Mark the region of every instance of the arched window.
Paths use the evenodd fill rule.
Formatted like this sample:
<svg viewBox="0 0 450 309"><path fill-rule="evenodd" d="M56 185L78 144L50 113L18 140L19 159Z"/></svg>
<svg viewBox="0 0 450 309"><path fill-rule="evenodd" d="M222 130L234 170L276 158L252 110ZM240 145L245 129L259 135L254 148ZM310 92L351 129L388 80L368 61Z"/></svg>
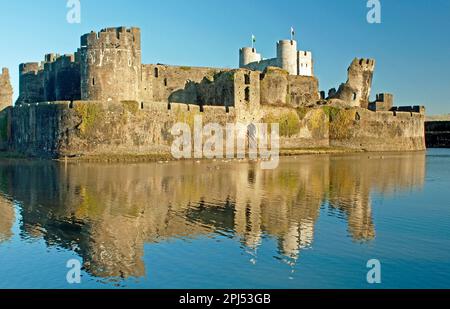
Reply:
<svg viewBox="0 0 450 309"><path fill-rule="evenodd" d="M156 68L154 70L154 77L157 78L159 77L159 70L160 69Z"/></svg>

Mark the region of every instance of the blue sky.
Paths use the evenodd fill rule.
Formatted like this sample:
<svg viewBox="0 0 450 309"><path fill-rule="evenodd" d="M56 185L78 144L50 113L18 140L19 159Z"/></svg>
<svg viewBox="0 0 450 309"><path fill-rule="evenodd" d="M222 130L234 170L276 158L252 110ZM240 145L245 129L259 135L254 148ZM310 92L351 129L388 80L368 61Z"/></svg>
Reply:
<svg viewBox="0 0 450 309"><path fill-rule="evenodd" d="M320 89L325 90L337 86L346 79L346 69L354 57L374 57L377 61L372 96L381 91L395 93L396 105L426 105L429 114L450 113L450 18L450 0L381 0L382 24L369 24L366 20L367 11L366 0L123 0L81 0L82 14L80 24L70 24L66 22L67 0L2 0L0 6L0 26L5 36L0 45L0 67L10 67L16 96L18 92L18 63L42 60L45 53L72 53L79 46L79 37L84 33L110 26L139 26L142 30L143 63L160 63L199 66L234 67L238 66L238 49L250 44L252 32L257 38L257 49L267 58L275 57L275 41L289 37L291 25L296 29L299 48L313 51L315 63L315 72L320 81Z"/></svg>

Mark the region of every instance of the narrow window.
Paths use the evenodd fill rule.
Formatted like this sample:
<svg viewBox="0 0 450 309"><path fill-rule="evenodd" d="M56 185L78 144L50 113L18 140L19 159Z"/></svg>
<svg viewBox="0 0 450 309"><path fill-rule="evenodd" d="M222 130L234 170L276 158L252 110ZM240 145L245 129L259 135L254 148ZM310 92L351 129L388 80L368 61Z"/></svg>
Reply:
<svg viewBox="0 0 450 309"><path fill-rule="evenodd" d="M141 109L144 109L144 104L145 103L141 102Z"/></svg>
<svg viewBox="0 0 450 309"><path fill-rule="evenodd" d="M244 75L245 83L246 85L250 85L250 74L246 74Z"/></svg>
<svg viewBox="0 0 450 309"><path fill-rule="evenodd" d="M157 78L159 77L159 70L160 69L156 68L154 70L154 77Z"/></svg>
<svg viewBox="0 0 450 309"><path fill-rule="evenodd" d="M95 86L95 78L93 78L92 81L92 85Z"/></svg>
<svg viewBox="0 0 450 309"><path fill-rule="evenodd" d="M168 85L168 81L166 77L164 80L164 86L167 86Z"/></svg>
<svg viewBox="0 0 450 309"><path fill-rule="evenodd" d="M247 87L245 89L245 101L249 102L250 100L250 89L251 88Z"/></svg>
<svg viewBox="0 0 450 309"><path fill-rule="evenodd" d="M353 101L355 101L357 97L357 95L354 91L353 96Z"/></svg>

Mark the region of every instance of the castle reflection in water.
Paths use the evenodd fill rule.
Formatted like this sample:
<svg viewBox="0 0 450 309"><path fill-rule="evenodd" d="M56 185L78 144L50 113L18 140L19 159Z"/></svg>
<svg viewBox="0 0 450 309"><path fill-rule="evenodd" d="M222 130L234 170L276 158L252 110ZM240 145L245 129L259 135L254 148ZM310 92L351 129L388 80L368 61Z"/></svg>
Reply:
<svg viewBox="0 0 450 309"><path fill-rule="evenodd" d="M371 194L387 195L423 186L425 178L425 153L394 155L363 154L339 156L307 156L283 159L278 169L272 171L262 170L254 163L224 162L175 162L163 164L63 164L48 162L0 161L0 243L12 238L17 215L21 216L19 237L44 239L47 245L75 251L82 259L87 273L101 278L145 276L146 266L143 260L145 243L153 243L175 238L189 239L219 234L234 238L242 243L243 250L255 252L265 236L272 237L278 241L279 252L286 260L294 263L299 259L302 249L313 246L316 223L322 206L329 214L345 218L348 223L348 233L356 242L370 241L376 237L376 229L372 217Z"/></svg>

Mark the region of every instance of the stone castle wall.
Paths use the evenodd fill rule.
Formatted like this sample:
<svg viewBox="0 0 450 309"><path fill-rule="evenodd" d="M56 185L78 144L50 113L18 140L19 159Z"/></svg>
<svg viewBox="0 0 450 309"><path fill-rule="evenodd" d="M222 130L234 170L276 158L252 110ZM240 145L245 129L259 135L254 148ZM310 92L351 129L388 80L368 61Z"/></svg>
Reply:
<svg viewBox="0 0 450 309"><path fill-rule="evenodd" d="M139 155L170 154L170 148L174 138L170 132L173 125L179 122L188 123L192 128L195 116L200 115L204 123L218 123L224 126L228 123L240 122L249 124L263 121L271 123L280 123L281 147L288 149L303 147L310 148L328 146L328 119L322 109L310 109L301 111L291 108L264 107L257 113L247 110L239 111L232 107L206 106L201 110L199 105L171 103L169 108L166 103L156 102L148 103L126 102L118 103L112 102L62 101L52 103L26 104L13 108L9 108L0 113L0 143L2 150L8 150L29 156L50 158L97 155Z"/></svg>
<svg viewBox="0 0 450 309"><path fill-rule="evenodd" d="M396 151L425 150L425 143L423 132L424 115L410 112L384 112L376 113L360 108L347 109L313 108L302 108L263 106L258 110L229 108L217 106L205 106L171 103L169 107L166 103L108 102L67 101L63 102L36 104L26 104L16 107L10 107L0 113L0 150L7 150L30 156L45 158L96 156L102 157L136 155L170 155L170 148L174 138L170 133L172 126L179 122L188 123L192 128L195 115L202 115L203 124L218 123L224 126L227 123L280 123L280 143L282 149L321 148L331 146L370 151Z"/></svg>
<svg viewBox="0 0 450 309"><path fill-rule="evenodd" d="M77 53L74 55L61 55L49 54L45 56L45 60L41 63L24 63L19 65L19 97L16 103L17 104L43 102L47 101L74 100L80 99L81 95L80 88L80 65L79 54Z"/></svg>
<svg viewBox="0 0 450 309"><path fill-rule="evenodd" d="M425 114L421 113L405 111L403 112L373 112L363 108L339 109L334 109L329 109L330 117L330 145L335 146L372 151L401 151L426 150L424 129Z"/></svg>

